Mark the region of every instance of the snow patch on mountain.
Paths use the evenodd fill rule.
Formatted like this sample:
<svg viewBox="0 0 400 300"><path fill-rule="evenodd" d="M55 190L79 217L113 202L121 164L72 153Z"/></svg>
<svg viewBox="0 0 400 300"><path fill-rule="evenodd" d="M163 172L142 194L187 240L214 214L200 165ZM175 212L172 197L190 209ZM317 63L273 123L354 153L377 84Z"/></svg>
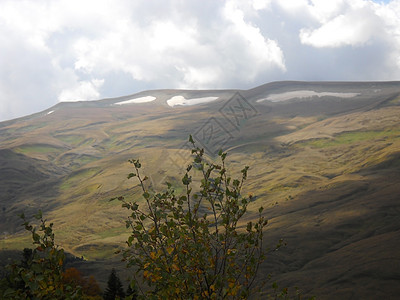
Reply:
<svg viewBox="0 0 400 300"><path fill-rule="evenodd" d="M277 94L270 94L268 97L257 100L257 102L269 101L274 102L279 102L288 100L296 98L298 98L303 99L301 98L323 97L328 96L342 98L351 98L356 96L360 94L361 93L349 93L327 92L318 92L307 90L301 90L297 91L293 91Z"/></svg>
<svg viewBox="0 0 400 300"><path fill-rule="evenodd" d="M152 96L143 96L145 97L141 97L127 100L115 103L113 104L115 105L119 105L132 104L152 102L152 101L156 100L156 97Z"/></svg>
<svg viewBox="0 0 400 300"><path fill-rule="evenodd" d="M167 104L172 107L181 105L182 106L193 105L206 103L214 101L218 99L220 97L209 97L195 98L187 99L183 96L175 96L167 100Z"/></svg>

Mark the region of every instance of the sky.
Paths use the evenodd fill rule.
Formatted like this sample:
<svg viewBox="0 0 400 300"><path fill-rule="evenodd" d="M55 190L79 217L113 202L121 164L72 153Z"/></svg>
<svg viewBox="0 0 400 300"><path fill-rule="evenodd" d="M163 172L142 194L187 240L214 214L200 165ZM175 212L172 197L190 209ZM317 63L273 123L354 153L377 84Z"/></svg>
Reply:
<svg viewBox="0 0 400 300"><path fill-rule="evenodd" d="M233 88L248 89L271 81L288 80L334 80L345 81L400 80L400 0L383 1L357 0L156 0L0 0L0 122L44 110L62 101L92 100L127 95L145 90L169 88L196 89L224 89Z"/></svg>

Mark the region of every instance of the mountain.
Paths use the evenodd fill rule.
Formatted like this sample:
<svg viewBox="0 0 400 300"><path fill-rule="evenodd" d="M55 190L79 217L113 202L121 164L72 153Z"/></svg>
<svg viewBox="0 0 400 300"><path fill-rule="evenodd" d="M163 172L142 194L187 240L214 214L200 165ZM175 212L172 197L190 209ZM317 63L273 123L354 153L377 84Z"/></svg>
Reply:
<svg viewBox="0 0 400 300"><path fill-rule="evenodd" d="M302 82L288 81L270 83L248 90L153 90L118 98L86 102L65 102L33 115L0 123L0 187L2 250L21 249L31 239L21 229L18 214L24 211L26 215L35 214L40 207L45 216L55 224L57 242L69 252L99 262L112 258L116 249L123 247L127 234L124 222L127 214L118 201L110 202L110 198L121 195L140 200L134 182L125 176L132 171L128 159L139 157L152 188L162 188L165 181L173 182L179 191L180 177L190 156L187 140L191 133L199 146L205 148L210 160L220 148L228 151L227 161L233 173L238 174L244 165L251 166L245 192L256 195L256 200L251 206L247 219L251 219L262 204L269 222L265 236L266 245L273 247L282 237L288 246L270 254L260 272L263 278L270 272L280 284L301 287L305 295L315 295L321 299L394 299L400 292L400 168L400 82Z"/></svg>

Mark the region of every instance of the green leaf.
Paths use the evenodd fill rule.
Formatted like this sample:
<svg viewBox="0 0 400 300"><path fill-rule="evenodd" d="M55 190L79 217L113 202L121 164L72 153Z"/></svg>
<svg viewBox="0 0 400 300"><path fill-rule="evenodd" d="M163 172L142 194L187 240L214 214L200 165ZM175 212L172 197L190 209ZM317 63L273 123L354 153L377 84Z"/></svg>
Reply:
<svg viewBox="0 0 400 300"><path fill-rule="evenodd" d="M140 164L139 160L135 160L134 163L135 168L140 169L141 167L141 162Z"/></svg>
<svg viewBox="0 0 400 300"><path fill-rule="evenodd" d="M192 135L189 135L189 142L193 144L194 146L194 141Z"/></svg>
<svg viewBox="0 0 400 300"><path fill-rule="evenodd" d="M40 239L40 235L34 232L32 233L32 237L34 241L34 242L38 242Z"/></svg>
<svg viewBox="0 0 400 300"><path fill-rule="evenodd" d="M182 183L185 185L189 185L191 182L191 176L190 176L186 173L182 179Z"/></svg>
<svg viewBox="0 0 400 300"><path fill-rule="evenodd" d="M221 158L223 161L224 161L227 155L227 153L222 153Z"/></svg>
<svg viewBox="0 0 400 300"><path fill-rule="evenodd" d="M42 212L40 209L36 215L34 215L35 218L39 220L40 219L42 218Z"/></svg>

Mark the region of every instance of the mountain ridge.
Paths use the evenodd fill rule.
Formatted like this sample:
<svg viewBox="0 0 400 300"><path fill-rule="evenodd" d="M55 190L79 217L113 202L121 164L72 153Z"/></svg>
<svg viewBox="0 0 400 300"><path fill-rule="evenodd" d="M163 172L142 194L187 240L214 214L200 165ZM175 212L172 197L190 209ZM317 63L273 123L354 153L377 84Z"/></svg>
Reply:
<svg viewBox="0 0 400 300"><path fill-rule="evenodd" d="M174 96L184 94L188 94L193 96L202 94L205 96L209 94L216 93L222 94L227 93L233 93L229 95L239 92L242 93L251 100L255 97L259 97L261 94L270 93L277 90L291 86L291 90L302 88L319 86L321 88L334 88L339 87L342 91L345 87L349 87L353 90L358 87L359 88L382 86L393 86L397 87L400 85L400 81L297 81L294 80L290 81L277 81L268 83L252 88L246 90L242 89L210 89L202 90L180 89L163 89L147 90L123 96L102 98L98 100L86 100L68 101L60 102L40 112L10 120L0 122L0 128L5 123L13 122L17 120L21 120L46 113L60 107L90 107L107 106L120 101L147 96L153 93L167 95L166 97L172 95ZM159 101L155 100L157 104Z"/></svg>

